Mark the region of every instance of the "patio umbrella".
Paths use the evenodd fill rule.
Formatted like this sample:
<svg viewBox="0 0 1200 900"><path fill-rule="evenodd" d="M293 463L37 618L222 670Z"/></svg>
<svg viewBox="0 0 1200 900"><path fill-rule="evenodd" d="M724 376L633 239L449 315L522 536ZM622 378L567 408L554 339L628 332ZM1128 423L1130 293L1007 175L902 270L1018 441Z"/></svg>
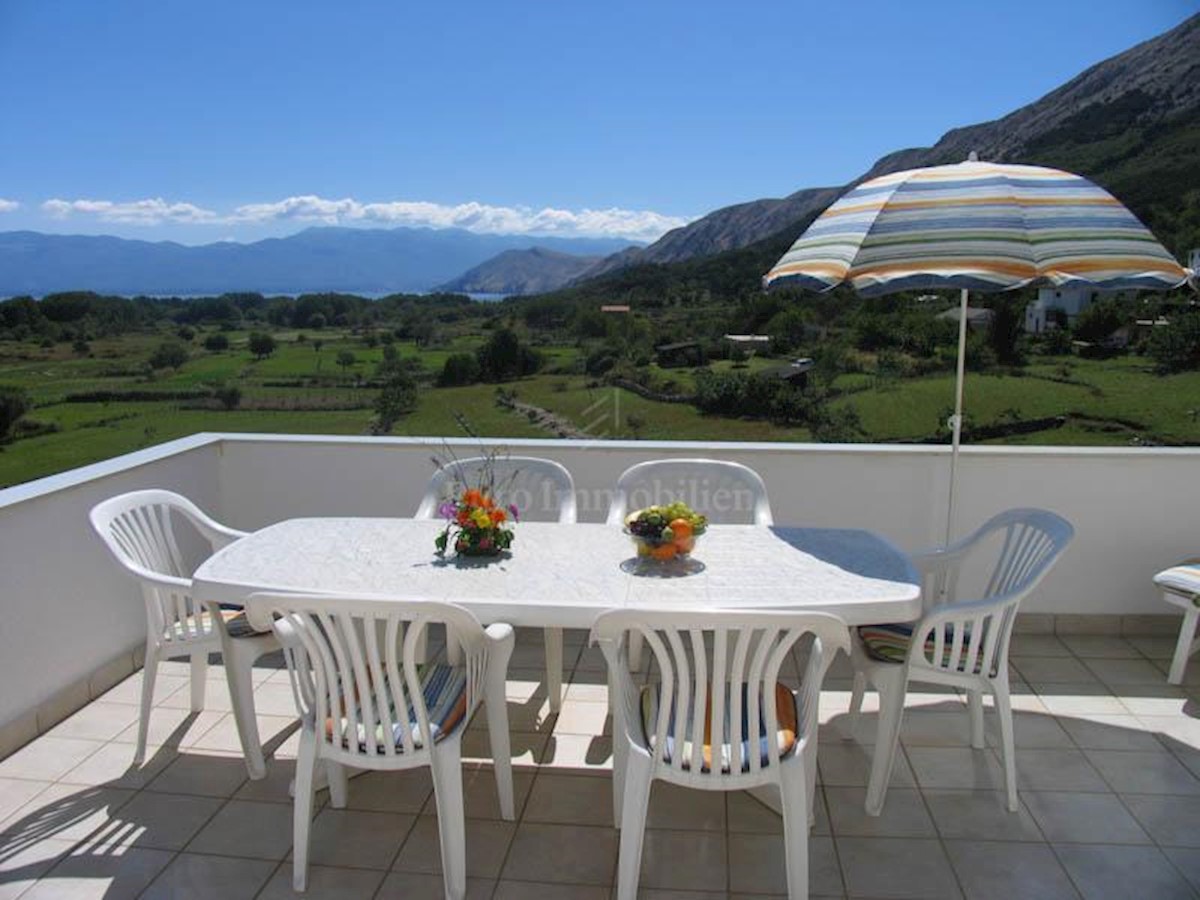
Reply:
<svg viewBox="0 0 1200 900"><path fill-rule="evenodd" d="M764 289L781 283L824 292L847 282L863 297L916 289L957 289L961 290L955 404L952 420L952 452L945 541L951 538L958 452L960 443L968 299L969 291L995 292L1037 285L1082 286L1101 291L1137 289L1168 290L1186 283L1189 274L1127 208L1102 188L1075 174L1043 167L979 162L974 154L964 163L908 170L872 179L853 188L819 216L763 278Z"/></svg>

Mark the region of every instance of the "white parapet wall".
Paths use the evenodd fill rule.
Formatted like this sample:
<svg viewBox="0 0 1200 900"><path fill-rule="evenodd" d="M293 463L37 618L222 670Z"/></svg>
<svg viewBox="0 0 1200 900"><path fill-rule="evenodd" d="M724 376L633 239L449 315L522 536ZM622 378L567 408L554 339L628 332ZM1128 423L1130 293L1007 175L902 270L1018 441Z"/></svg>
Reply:
<svg viewBox="0 0 1200 900"><path fill-rule="evenodd" d="M206 433L0 492L0 694L0 728L43 708L43 719L52 718L51 700L67 707L97 669L144 640L144 614L136 587L119 572L88 528L87 512L99 499L137 488L164 487L188 495L218 518L237 528L252 529L289 517L344 515L408 516L415 510L433 466L430 457L447 455L442 438L370 438ZM961 455L956 533L961 535L997 511L1014 506L1038 506L1056 511L1074 523L1078 535L1062 562L1025 606L1024 612L1079 616L1166 613L1149 577L1181 558L1200 554L1200 539L1194 526L1200 504L1200 449L966 447ZM581 520L602 521L612 483L626 467L651 458L713 456L743 462L764 476L777 523L875 529L910 551L937 543L944 526L949 457L947 448L926 446L503 440L485 443L517 455L542 455L562 462L576 478ZM453 451L461 456L478 453L478 442L453 441Z"/></svg>

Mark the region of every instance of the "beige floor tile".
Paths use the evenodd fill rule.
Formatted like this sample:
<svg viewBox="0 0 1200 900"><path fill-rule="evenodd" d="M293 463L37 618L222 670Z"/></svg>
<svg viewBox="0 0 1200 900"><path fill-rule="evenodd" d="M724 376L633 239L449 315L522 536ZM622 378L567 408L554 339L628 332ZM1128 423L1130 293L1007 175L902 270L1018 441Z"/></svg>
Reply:
<svg viewBox="0 0 1200 900"><path fill-rule="evenodd" d="M191 750L182 754L172 762L146 787L146 791L197 795L223 798L232 796L248 778L245 762L240 755L218 755Z"/></svg>
<svg viewBox="0 0 1200 900"><path fill-rule="evenodd" d="M1122 637L1107 635L1065 635L1061 639L1074 655L1083 659L1141 659L1143 654L1129 641Z"/></svg>
<svg viewBox="0 0 1200 900"><path fill-rule="evenodd" d="M428 766L410 770L365 772L354 775L349 780L347 808L371 811L412 814L419 814L432 794L432 780Z"/></svg>
<svg viewBox="0 0 1200 900"><path fill-rule="evenodd" d="M326 806L313 818L310 838L310 860L312 864L339 867L386 869L390 867L406 837L416 821L416 816L398 814L336 809Z"/></svg>
<svg viewBox="0 0 1200 900"><path fill-rule="evenodd" d="M647 816L647 828L660 829L724 831L725 827L726 791L705 791L681 786L662 781L654 781L652 787Z"/></svg>
<svg viewBox="0 0 1200 900"><path fill-rule="evenodd" d="M905 746L964 747L970 744L969 718L965 707L959 706L955 711L933 711L921 709L910 710L906 709L902 720L901 741ZM872 744L878 721L873 721L870 730Z"/></svg>
<svg viewBox="0 0 1200 900"><path fill-rule="evenodd" d="M1170 661L1173 657L1177 638L1164 636L1144 635L1131 635L1125 639L1144 656L1152 660L1163 660Z"/></svg>
<svg viewBox="0 0 1200 900"><path fill-rule="evenodd" d="M908 758L918 783L922 788L979 789L989 790L1001 788L1005 785L1003 772L992 750L975 750L968 748L942 748L916 747L907 749Z"/></svg>
<svg viewBox="0 0 1200 900"><path fill-rule="evenodd" d="M231 900L239 900L253 898L275 870L276 864L266 861L185 853L175 858L153 882L142 896L148 900Z"/></svg>
<svg viewBox="0 0 1200 900"><path fill-rule="evenodd" d="M780 816L746 793L739 791L726 793L728 831L735 833L782 834L782 821ZM824 804L824 793L818 787L818 797L819 805L818 820L825 818L826 833L828 829L827 815Z"/></svg>
<svg viewBox="0 0 1200 900"><path fill-rule="evenodd" d="M1123 689L1120 699L1124 712L1138 716L1161 717L1194 714L1198 711L1198 706L1184 689L1163 683L1158 685L1141 685Z"/></svg>
<svg viewBox="0 0 1200 900"><path fill-rule="evenodd" d="M718 885L725 885L727 877L727 859L726 836L719 832L681 831L646 829L644 837L641 871L639 883L641 887L700 891ZM753 840L753 836L741 836Z"/></svg>
<svg viewBox="0 0 1200 900"><path fill-rule="evenodd" d="M0 856L0 900L13 900L28 891L40 877L46 874L60 858L66 855L72 848L72 842L48 838L32 844L4 848Z"/></svg>
<svg viewBox="0 0 1200 900"><path fill-rule="evenodd" d="M1102 791L1110 790L1105 781L1089 762L1090 751L1086 752L1075 749L1018 749L1016 753L1017 784L1019 790Z"/></svg>
<svg viewBox="0 0 1200 900"><path fill-rule="evenodd" d="M188 852L212 855L236 856L279 861L286 856L292 845L292 809L284 804L231 800L208 823L188 845Z"/></svg>
<svg viewBox="0 0 1200 900"><path fill-rule="evenodd" d="M1161 847L1164 854L1200 895L1200 855L1193 848Z"/></svg>
<svg viewBox="0 0 1200 900"><path fill-rule="evenodd" d="M730 896L724 892L712 891L689 891L649 888L640 888L638 892L638 900L730 900ZM774 895L754 894L754 900L767 900L774 897L779 897L783 895Z"/></svg>
<svg viewBox="0 0 1200 900"><path fill-rule="evenodd" d="M15 778L42 781L52 781L61 777L103 746L102 742L82 739L53 737L46 735L36 739L0 762L0 778Z"/></svg>
<svg viewBox="0 0 1200 900"><path fill-rule="evenodd" d="M588 773L606 778L611 776L613 747L611 738L607 736L591 736L567 734L556 734L546 742L541 763L541 770L567 771L576 774Z"/></svg>
<svg viewBox="0 0 1200 900"><path fill-rule="evenodd" d="M142 685L142 672L138 671L103 694L98 699L105 702L114 702L140 706ZM160 672L156 678L153 699L154 704L159 704L190 683L187 676L173 676Z"/></svg>
<svg viewBox="0 0 1200 900"><path fill-rule="evenodd" d="M1193 797L1180 796L1129 795L1124 793L1121 799L1153 839L1161 845L1177 847L1200 848L1200 806Z"/></svg>
<svg viewBox="0 0 1200 900"><path fill-rule="evenodd" d="M1048 711L1057 716L1078 714L1120 714L1130 712L1116 696L1112 694L1111 689L1097 682L1085 683L1071 683L1040 681L1032 681L1031 686L1037 693Z"/></svg>
<svg viewBox="0 0 1200 900"><path fill-rule="evenodd" d="M918 898L924 900L961 897L957 882L942 845L936 840L898 838L872 838L847 837L835 839L844 880L850 895L883 898Z"/></svg>
<svg viewBox="0 0 1200 900"><path fill-rule="evenodd" d="M190 746L195 749L208 751L213 750L234 754L241 754L243 749L237 730L236 721L232 714L226 714L207 731L196 739ZM269 753L282 744L299 728L299 721L294 717L263 715L255 715L260 744L265 753Z"/></svg>
<svg viewBox="0 0 1200 900"><path fill-rule="evenodd" d="M185 748L191 746L228 714L217 711L206 710L195 713L186 708L157 707L152 710L147 729L148 744ZM133 745L137 742L138 724L136 719L113 739L118 742Z"/></svg>
<svg viewBox="0 0 1200 900"><path fill-rule="evenodd" d="M441 875L435 875L394 871L386 876L378 892L375 896L376 900L442 900L445 896L443 879ZM492 879L467 878L466 900L489 900L493 895L495 883ZM330 897L340 899L339 895L334 894Z"/></svg>
<svg viewBox="0 0 1200 900"><path fill-rule="evenodd" d="M522 823L518 828L501 876L506 880L603 885L611 884L615 869L617 850L617 832L611 827Z"/></svg>
<svg viewBox="0 0 1200 900"><path fill-rule="evenodd" d="M211 818L222 805L222 801L214 798L140 792L121 807L115 819L86 842L97 850L118 847L136 846L167 850L181 850Z"/></svg>
<svg viewBox="0 0 1200 900"><path fill-rule="evenodd" d="M611 717L608 710L607 704L569 700L563 703L562 708L554 724L555 735L563 733L585 735L611 734Z"/></svg>
<svg viewBox="0 0 1200 900"><path fill-rule="evenodd" d="M835 786L866 786L870 772L873 748L843 741L837 743L829 742L820 744L818 752L819 778L823 784ZM905 752L901 750L897 753L890 781L892 787L914 787L916 783Z"/></svg>
<svg viewBox="0 0 1200 900"><path fill-rule="evenodd" d="M1051 715L1032 712L1013 712L1014 743L1017 748L1042 749L1073 749L1075 744L1057 720ZM998 719L988 709L985 713L985 732L987 743L994 748L1002 746Z"/></svg>
<svg viewBox="0 0 1200 900"><path fill-rule="evenodd" d="M280 760L268 759L265 778L257 780L246 780L233 796L238 800L291 804L292 800L290 791L295 772L295 760ZM316 795L316 801L319 805L323 804L328 794L324 791L319 791Z"/></svg>
<svg viewBox="0 0 1200 900"><path fill-rule="evenodd" d="M1060 845L1055 847L1055 852L1086 900L1126 900L1133 897L1173 900L1177 898L1195 898L1191 887L1158 849L1153 847L1125 847L1077 845Z"/></svg>
<svg viewBox="0 0 1200 900"><path fill-rule="evenodd" d="M4 836L0 841L10 843L29 843L46 837L75 841L82 840L105 825L111 819L118 817L118 810L134 796L134 791L60 784L53 784L41 792L5 821L2 831Z"/></svg>
<svg viewBox="0 0 1200 900"><path fill-rule="evenodd" d="M1024 804L1019 801L1018 811L1014 813L1008 811L1006 793L999 791L925 789L923 794L936 828L943 839L956 839L982 841L1042 841L1041 832Z"/></svg>
<svg viewBox="0 0 1200 900"><path fill-rule="evenodd" d="M1064 641L1054 635L1042 634L1014 634L1011 639L1010 655L1018 657L1069 657L1071 653Z"/></svg>
<svg viewBox="0 0 1200 900"><path fill-rule="evenodd" d="M1188 795L1200 795L1200 780L1167 751L1098 751L1088 750L1087 755L1089 760L1098 770L1114 791L1125 793Z"/></svg>
<svg viewBox="0 0 1200 900"><path fill-rule="evenodd" d="M228 713L233 709L228 684L225 679L223 671L210 666L210 671L206 681L204 710ZM156 701L156 706L164 708L190 708L190 682L188 687L179 689L171 694L161 701Z"/></svg>
<svg viewBox="0 0 1200 900"><path fill-rule="evenodd" d="M1143 659L1089 659L1085 664L1092 673L1104 683L1116 687L1147 685L1157 686L1163 683L1163 672L1151 662Z"/></svg>
<svg viewBox="0 0 1200 900"><path fill-rule="evenodd" d="M549 751L548 746L555 740L545 733L510 732L510 746L512 765L516 768L534 769ZM492 757L487 730L468 729L462 736L462 750L463 760L467 762L491 762Z"/></svg>
<svg viewBox="0 0 1200 900"><path fill-rule="evenodd" d="M131 724L135 724L139 716L138 706L100 701L93 701L49 730L47 734L54 737L77 738L106 741L114 738Z"/></svg>
<svg viewBox="0 0 1200 900"><path fill-rule="evenodd" d="M465 814L469 818L502 820L494 770L491 766L464 767L463 777ZM522 815L535 778L535 773L531 771L516 771L513 776L514 809L518 817ZM426 813L433 813L435 806L431 796L424 809Z"/></svg>
<svg viewBox="0 0 1200 900"><path fill-rule="evenodd" d="M61 782L72 784L100 786L138 790L144 787L177 758L178 753L171 748L148 746L145 760L141 766L133 766L134 745L118 743L108 743L60 778Z"/></svg>
<svg viewBox="0 0 1200 900"><path fill-rule="evenodd" d="M254 693L254 703L256 715L264 715L281 716L289 718L296 718L298 714L293 691L289 680L283 679L279 680L271 679L255 687Z"/></svg>
<svg viewBox="0 0 1200 900"><path fill-rule="evenodd" d="M825 791L832 831L837 836L890 837L936 837L936 832L921 794L915 790L894 788L889 790L880 816L868 816L864 807L866 788L840 787L827 787Z"/></svg>
<svg viewBox="0 0 1200 900"><path fill-rule="evenodd" d="M14 815L39 794L50 786L53 782L16 779L0 778L0 833L9 818Z"/></svg>
<svg viewBox="0 0 1200 900"><path fill-rule="evenodd" d="M733 834L729 838L729 885L732 893L787 896L786 858L783 835ZM809 884L811 891L816 892L819 886L835 884L839 893L841 888L840 878L830 839L821 838L819 847L809 840ZM822 847L828 846L830 860L822 859Z"/></svg>
<svg viewBox="0 0 1200 900"><path fill-rule="evenodd" d="M612 798L613 793L610 780L600 778L542 772L534 782L525 809L523 819L530 822L575 824L580 825L610 825L613 821Z"/></svg>
<svg viewBox="0 0 1200 900"><path fill-rule="evenodd" d="M968 900L1010 900L1015 897L1024 900L1076 900L1078 895L1069 878L1049 847L1042 843L1001 843L966 841L947 841L946 850Z"/></svg>
<svg viewBox="0 0 1200 900"><path fill-rule="evenodd" d="M493 880L498 877L517 827L515 823L501 821L468 819L466 823L467 870L468 876ZM431 814L419 818L409 834L393 867L397 871L437 874L442 872L438 825L437 818Z"/></svg>
<svg viewBox="0 0 1200 900"><path fill-rule="evenodd" d="M1070 736L1075 745L1086 750L1140 750L1144 751L1161 750L1163 746L1152 732L1134 715L1088 715L1084 716L1064 716L1059 718L1059 723Z"/></svg>
<svg viewBox="0 0 1200 900"><path fill-rule="evenodd" d="M73 853L65 857L28 892L21 896L26 900L132 900L139 895L173 858L172 852L143 848L122 848L119 852L108 854Z"/></svg>
<svg viewBox="0 0 1200 900"><path fill-rule="evenodd" d="M1069 683L1086 683L1097 680L1095 674L1089 670L1085 664L1072 657L1055 657L1035 656L1031 657L1011 656L1010 661L1023 680L1031 683L1044 682Z"/></svg>
<svg viewBox="0 0 1200 900"><path fill-rule="evenodd" d="M506 704L509 731L548 733L553 729L554 719L551 715L548 701L544 692L539 691L531 698L524 701L509 699ZM473 730L487 730L489 720L485 708L481 706L470 721L469 728Z"/></svg>
<svg viewBox="0 0 1200 900"><path fill-rule="evenodd" d="M385 872L379 871L309 865L306 893L297 896L292 887L292 865L288 863L278 868L255 900L293 900L301 895L305 900L372 900L385 877ZM404 894L408 900L423 896L419 893Z"/></svg>
<svg viewBox="0 0 1200 900"><path fill-rule="evenodd" d="M1047 840L1054 842L1084 843L1139 844L1149 843L1149 838L1118 798L1112 794L1061 792L1023 792L1022 799Z"/></svg>
<svg viewBox="0 0 1200 900"><path fill-rule="evenodd" d="M566 687L565 694L565 701L571 701L601 703L608 703L608 688L604 681L599 682L573 682Z"/></svg>

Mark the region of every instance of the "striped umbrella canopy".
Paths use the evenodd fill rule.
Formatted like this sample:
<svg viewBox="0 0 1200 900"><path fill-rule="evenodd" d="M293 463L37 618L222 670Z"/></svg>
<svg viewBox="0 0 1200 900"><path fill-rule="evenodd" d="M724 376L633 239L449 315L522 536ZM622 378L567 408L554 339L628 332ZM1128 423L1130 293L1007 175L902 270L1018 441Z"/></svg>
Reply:
<svg viewBox="0 0 1200 900"><path fill-rule="evenodd" d="M994 292L1040 285L1082 286L1101 291L1138 289L1169 290L1185 284L1192 273L1182 267L1127 208L1105 190L1078 175L1045 167L979 162L973 153L967 162L904 171L871 179L855 187L822 213L763 278L764 288L784 284L823 292L847 282L863 297L919 289L959 289L961 293L955 410L951 419L952 449L946 528L947 543L952 535L957 462L961 430L968 291Z"/></svg>
<svg viewBox="0 0 1200 900"><path fill-rule="evenodd" d="M861 183L827 209L764 277L764 285L787 284L822 291L848 281L863 297L905 290L958 288L989 292L1046 284L1057 286L1085 285L1096 290L1171 289L1185 283L1188 273L1126 207L1106 191L1079 175L1043 167L967 161L963 163L897 172Z"/></svg>

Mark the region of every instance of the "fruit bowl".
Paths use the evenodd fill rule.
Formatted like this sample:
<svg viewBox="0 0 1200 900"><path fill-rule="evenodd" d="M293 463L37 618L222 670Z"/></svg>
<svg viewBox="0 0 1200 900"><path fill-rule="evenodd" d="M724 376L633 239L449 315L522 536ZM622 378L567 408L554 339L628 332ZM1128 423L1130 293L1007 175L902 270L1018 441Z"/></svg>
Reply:
<svg viewBox="0 0 1200 900"><path fill-rule="evenodd" d="M707 518L696 513L685 504L678 502L661 506L655 505L631 512L625 519L625 531L635 544L638 559L665 562L677 559L686 559L694 549L697 540L706 531Z"/></svg>

